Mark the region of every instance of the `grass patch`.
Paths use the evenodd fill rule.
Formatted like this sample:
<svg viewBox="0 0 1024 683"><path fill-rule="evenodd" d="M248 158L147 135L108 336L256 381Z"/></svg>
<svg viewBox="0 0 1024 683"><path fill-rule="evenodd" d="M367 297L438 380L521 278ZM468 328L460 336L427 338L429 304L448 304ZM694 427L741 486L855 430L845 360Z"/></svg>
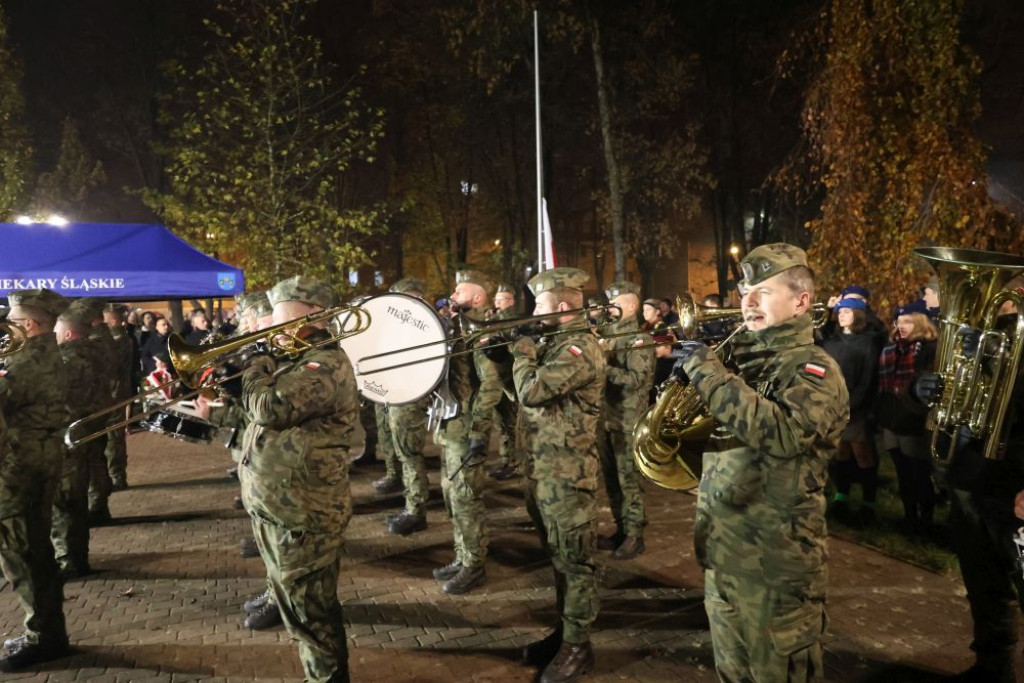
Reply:
<svg viewBox="0 0 1024 683"><path fill-rule="evenodd" d="M879 453L879 489L876 504L877 523L872 527L862 528L846 525L829 517L829 534L873 548L889 556L940 574L953 574L959 572L959 565L951 544L948 523L949 507L948 496L941 496L935 511L934 529L924 537L910 536L902 530L903 508L899 497L895 469L891 459L885 451ZM850 508L856 510L861 506L861 489L855 483L850 498ZM828 493L830 502L832 490Z"/></svg>

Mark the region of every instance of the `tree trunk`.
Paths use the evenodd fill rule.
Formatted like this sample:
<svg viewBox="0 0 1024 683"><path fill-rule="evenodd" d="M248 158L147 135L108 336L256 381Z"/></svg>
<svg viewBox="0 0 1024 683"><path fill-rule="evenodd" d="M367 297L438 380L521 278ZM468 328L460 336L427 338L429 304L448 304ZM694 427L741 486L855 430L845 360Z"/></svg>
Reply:
<svg viewBox="0 0 1024 683"><path fill-rule="evenodd" d="M601 46L598 20L591 17L591 43L596 79L599 114L609 193L613 244L615 263L615 280L623 280L626 276L626 262L624 244L624 235L625 231L623 203L619 171L615 154L608 89L604 69L603 55Z"/></svg>

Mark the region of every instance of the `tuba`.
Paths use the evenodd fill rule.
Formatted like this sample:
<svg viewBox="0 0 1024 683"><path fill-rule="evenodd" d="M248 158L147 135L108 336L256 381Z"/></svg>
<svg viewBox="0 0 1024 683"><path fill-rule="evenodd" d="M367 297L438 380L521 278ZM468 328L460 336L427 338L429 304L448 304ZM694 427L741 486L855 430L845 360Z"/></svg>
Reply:
<svg viewBox="0 0 1024 683"><path fill-rule="evenodd" d="M640 418L633 430L634 443L632 455L639 471L648 479L663 488L686 491L698 485L704 446L717 424L693 386L683 384L673 375L661 385L656 402ZM696 304L691 295L684 293L675 298L680 320L679 328L685 336L691 337L698 334L700 325L709 322L741 322L734 331L715 348L717 354L725 353L730 347L733 336L743 329L741 308L724 309L712 308Z"/></svg>
<svg viewBox="0 0 1024 683"><path fill-rule="evenodd" d="M957 446L961 428L969 429L972 437L982 439L984 457L991 459L1002 459L1005 448L1005 419L1024 346L1024 297L1019 291L1006 289L1007 283L1024 270L1024 257L986 251L940 247L915 248L914 253L929 262L938 275L941 300L940 334L936 354L936 371L941 377L941 390L929 413L927 426L932 432L931 448L933 457L943 463L951 460ZM1000 309L1005 302L1012 302L1018 310L1017 322L1012 330L996 329ZM977 351L970 355L964 352L963 338L959 333L964 327L982 331ZM949 447L944 449L939 445L943 435L949 436Z"/></svg>

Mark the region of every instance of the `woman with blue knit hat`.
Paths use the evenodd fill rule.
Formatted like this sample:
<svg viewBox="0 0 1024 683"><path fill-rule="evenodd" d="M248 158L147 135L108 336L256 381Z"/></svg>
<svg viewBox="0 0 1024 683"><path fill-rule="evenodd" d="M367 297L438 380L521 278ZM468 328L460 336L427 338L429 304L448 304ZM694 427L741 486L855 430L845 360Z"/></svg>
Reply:
<svg viewBox="0 0 1024 683"><path fill-rule="evenodd" d="M925 425L927 409L911 397L911 386L920 374L933 370L938 333L927 314L927 307L923 301L919 300L897 308L891 344L883 349L879 362L879 392L875 410L882 428L882 445L892 456L897 472L899 491L905 514L904 524L908 533L920 537L930 531L936 498L932 476L932 460L930 452L930 437Z"/></svg>
<svg viewBox="0 0 1024 683"><path fill-rule="evenodd" d="M842 435L834 469L836 490L829 512L841 522L869 526L874 522L878 483L877 469L878 464L874 441L874 430L871 416L877 380L878 352L873 335L867 330L866 303L863 299L851 297L842 299L835 305L838 327L836 333L823 343L824 350L835 359L842 371L850 396L850 419ZM853 481L859 482L862 489L862 505L855 517L850 514L849 496Z"/></svg>

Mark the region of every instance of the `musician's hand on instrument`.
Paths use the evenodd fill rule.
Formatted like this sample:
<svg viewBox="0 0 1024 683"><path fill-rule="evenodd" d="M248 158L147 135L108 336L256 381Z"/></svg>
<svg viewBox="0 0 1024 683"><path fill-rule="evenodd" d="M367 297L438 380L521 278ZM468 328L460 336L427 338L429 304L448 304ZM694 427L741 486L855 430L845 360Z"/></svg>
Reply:
<svg viewBox="0 0 1024 683"><path fill-rule="evenodd" d="M963 326L956 332L962 341L962 351L966 356L971 357L977 353L981 337L981 330L974 328Z"/></svg>
<svg viewBox="0 0 1024 683"><path fill-rule="evenodd" d="M1024 520L1024 491L1020 491L1017 495L1015 499L1014 514L1020 519Z"/></svg>
<svg viewBox="0 0 1024 683"><path fill-rule="evenodd" d="M511 348L513 356L524 356L535 359L536 357L536 344L532 337L526 336L521 336Z"/></svg>
<svg viewBox="0 0 1024 683"><path fill-rule="evenodd" d="M211 410L210 401L207 397L200 393L194 400L196 415L205 421L209 421Z"/></svg>
<svg viewBox="0 0 1024 683"><path fill-rule="evenodd" d="M933 372L923 372L914 380L911 386L911 393L919 402L926 406L932 406L939 397L942 391L942 376Z"/></svg>
<svg viewBox="0 0 1024 683"><path fill-rule="evenodd" d="M508 341L497 336L485 338L481 340L481 347L486 357L493 362L498 363L504 363L510 360L510 354Z"/></svg>
<svg viewBox="0 0 1024 683"><path fill-rule="evenodd" d="M685 368L691 358L695 356L703 360L714 353L707 345L702 342L694 340L686 340L679 343L677 347L671 351L671 357L677 359L672 369L672 375L684 383L688 383L689 379L686 373Z"/></svg>

